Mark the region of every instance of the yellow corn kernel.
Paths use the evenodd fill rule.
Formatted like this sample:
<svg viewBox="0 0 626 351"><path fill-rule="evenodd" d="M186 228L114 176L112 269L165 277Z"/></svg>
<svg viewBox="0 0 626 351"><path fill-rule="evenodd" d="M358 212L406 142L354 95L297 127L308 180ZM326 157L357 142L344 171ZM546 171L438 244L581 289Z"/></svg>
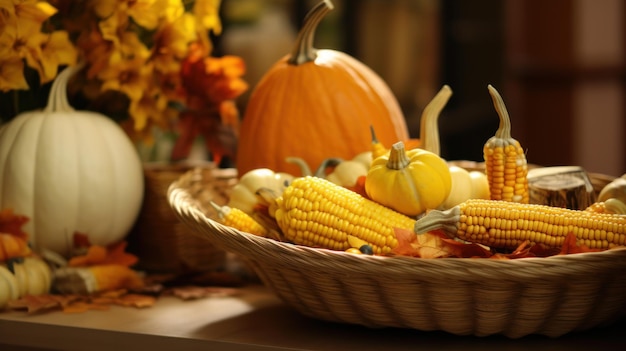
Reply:
<svg viewBox="0 0 626 351"><path fill-rule="evenodd" d="M514 249L528 239L533 245L539 243L552 247L561 247L567 233L573 233L579 241L583 242L591 248L604 249L626 245L626 216L614 214L575 210L534 204L521 204L504 201L473 199L464 202L446 211L431 211L415 223L414 232L421 233L436 229L441 229L449 235L467 241L481 244L496 248Z"/></svg>
<svg viewBox="0 0 626 351"><path fill-rule="evenodd" d="M492 200L501 200L527 204L529 201L529 195L527 175L528 171L526 157L523 149L518 141L511 137L511 128L510 119L502 98L490 84L488 87L495 107L500 119L499 127L494 136L485 143L483 150L486 172Z"/></svg>
<svg viewBox="0 0 626 351"><path fill-rule="evenodd" d="M595 202L586 208L584 211L588 211L596 213L609 213L604 202Z"/></svg>
<svg viewBox="0 0 626 351"><path fill-rule="evenodd" d="M595 203L586 208L585 211L590 211L598 213L606 213L626 215L626 204L620 200L616 198L609 198L604 201Z"/></svg>
<svg viewBox="0 0 626 351"><path fill-rule="evenodd" d="M370 200L354 192L322 178L308 176L295 179L290 186L286 188L281 197L277 197L273 214L285 237L296 244L344 251L352 247L351 242L356 240L350 236L356 237L371 246L375 254L383 254L389 252L399 244L394 232L394 228L412 230L415 220Z"/></svg>
<svg viewBox="0 0 626 351"><path fill-rule="evenodd" d="M218 221L222 224L236 229L240 231L264 237L267 237L268 233L267 229L264 227L248 214L237 208L226 206L220 206L212 202L211 201L211 206L215 209L218 215Z"/></svg>

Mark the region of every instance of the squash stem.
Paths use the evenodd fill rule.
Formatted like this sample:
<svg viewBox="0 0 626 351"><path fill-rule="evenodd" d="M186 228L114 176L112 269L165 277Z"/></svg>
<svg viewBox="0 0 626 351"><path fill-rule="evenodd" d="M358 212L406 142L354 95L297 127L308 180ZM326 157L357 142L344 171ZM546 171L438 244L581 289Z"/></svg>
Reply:
<svg viewBox="0 0 626 351"><path fill-rule="evenodd" d="M67 84L71 76L82 68L85 64L78 64L78 65L65 68L56 78L53 83L49 95L47 105L43 111L47 113L56 112L72 112L74 110L67 100Z"/></svg>
<svg viewBox="0 0 626 351"><path fill-rule="evenodd" d="M448 85L444 85L431 101L425 108L421 116L420 139L423 146L422 148L439 156L440 154L440 145L438 124L438 120L441 112L447 103L452 94L452 90Z"/></svg>
<svg viewBox="0 0 626 351"><path fill-rule="evenodd" d="M404 143L401 141L392 145L392 147L390 151L389 158L386 165L389 169L397 170L401 170L405 168L409 165L410 161L406 153Z"/></svg>
<svg viewBox="0 0 626 351"><path fill-rule="evenodd" d="M314 35L318 25L325 16L329 12L335 7L330 0L323 0L310 10L305 17L303 26L299 32L294 46L287 62L294 65L299 65L307 62L314 61L317 56L317 51L313 46Z"/></svg>
<svg viewBox="0 0 626 351"><path fill-rule="evenodd" d="M488 89L490 94L492 98L493 103L500 120L499 127L494 136L501 139L511 139L511 126L509 114L501 96L499 93L492 85L488 85Z"/></svg>

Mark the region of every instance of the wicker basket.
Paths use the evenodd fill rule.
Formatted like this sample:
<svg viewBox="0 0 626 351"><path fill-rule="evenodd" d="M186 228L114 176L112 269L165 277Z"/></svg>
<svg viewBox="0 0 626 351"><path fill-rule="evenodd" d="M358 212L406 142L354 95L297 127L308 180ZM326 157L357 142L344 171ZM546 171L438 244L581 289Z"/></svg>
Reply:
<svg viewBox="0 0 626 351"><path fill-rule="evenodd" d="M144 165L145 194L143 204L137 221L128 238L129 246L128 250L136 254L139 259L138 268L153 273L190 274L221 270L225 264L226 252L216 247L212 243L190 231L188 227L179 221L169 204L167 197L167 188L184 174L186 178L186 189L195 197L213 201L219 204L225 204L228 200L230 188L236 183L236 169L220 169L208 162L196 163L164 164L157 163ZM207 212L207 216L215 216L215 213Z"/></svg>
<svg viewBox="0 0 626 351"><path fill-rule="evenodd" d="M384 327L408 328L426 331L440 330L454 334L482 336L500 334L516 339L533 333L555 337L569 332L583 330L611 323L626 314L626 249L616 249L600 252L538 258L506 260L444 258L440 259L419 259L407 257L386 257L350 254L342 252L300 246L258 237L219 224L205 215L208 207L190 188L188 175L171 184L169 191L169 202L179 217L194 232L201 235L216 246L245 258L265 285L274 291L284 302L305 315L323 320L361 325L375 328Z"/></svg>

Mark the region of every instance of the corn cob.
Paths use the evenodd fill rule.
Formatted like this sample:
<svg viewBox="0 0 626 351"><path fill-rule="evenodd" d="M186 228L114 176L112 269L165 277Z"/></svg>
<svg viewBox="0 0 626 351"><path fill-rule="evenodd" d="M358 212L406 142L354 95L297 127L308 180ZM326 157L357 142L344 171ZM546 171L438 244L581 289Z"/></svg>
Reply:
<svg viewBox="0 0 626 351"><path fill-rule="evenodd" d="M264 237L268 235L267 229L260 224L252 217L238 208L227 206L221 206L213 202L210 202L211 206L216 210L218 217L218 221L222 224L244 232Z"/></svg>
<svg viewBox="0 0 626 351"><path fill-rule="evenodd" d="M594 203L585 209L585 211L590 211L598 213L604 213L619 214L626 215L626 204L620 200L616 198L609 198L604 201Z"/></svg>
<svg viewBox="0 0 626 351"><path fill-rule="evenodd" d="M297 244L343 251L351 248L350 237L354 236L371 246L375 254L383 254L389 252L399 244L394 232L394 227L412 230L415 220L392 210L368 199L352 191L321 178L313 177L302 177L295 179L292 183L275 202L275 207L270 209L283 233L287 239Z"/></svg>
<svg viewBox="0 0 626 351"><path fill-rule="evenodd" d="M511 126L508 112L500 95L490 84L488 88L492 98L494 106L499 116L500 122L499 127L494 136L489 139L485 144L483 150L487 177L492 200L502 200L523 203L529 203L529 195L527 175L528 171L526 158L523 150L519 142L515 139L511 137Z"/></svg>
<svg viewBox="0 0 626 351"><path fill-rule="evenodd" d="M441 228L448 236L496 248L514 249L528 239L532 244L540 243L550 247L561 247L566 235L571 232L576 236L577 241L591 248L604 249L626 245L626 216L616 214L598 213L591 211L572 210L563 208L532 204L521 204L504 201L473 199L464 202L446 211L431 211L415 223L414 232L420 233Z"/></svg>

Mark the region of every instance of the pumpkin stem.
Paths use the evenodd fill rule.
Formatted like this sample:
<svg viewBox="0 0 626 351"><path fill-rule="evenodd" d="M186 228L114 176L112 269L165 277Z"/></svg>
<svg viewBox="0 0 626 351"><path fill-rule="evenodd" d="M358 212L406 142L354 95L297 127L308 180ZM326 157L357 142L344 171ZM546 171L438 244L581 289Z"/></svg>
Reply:
<svg viewBox="0 0 626 351"><path fill-rule="evenodd" d="M494 106L498 114L500 122L499 127L495 134L495 138L506 139L511 139L511 126L509 114L505 105L502 98L499 93L492 85L488 85L488 89L493 101Z"/></svg>
<svg viewBox="0 0 626 351"><path fill-rule="evenodd" d="M440 146L438 124L438 119L441 112L452 94L452 90L448 85L444 85L431 101L427 105L424 110L421 117L420 135L420 139L423 146L423 149L431 152L439 156L440 154Z"/></svg>
<svg viewBox="0 0 626 351"><path fill-rule="evenodd" d="M67 67L57 76L52 85L49 95L47 104L44 110L45 113L58 112L70 112L74 111L67 99L67 84L71 76L82 68L85 64L78 64L78 65Z"/></svg>
<svg viewBox="0 0 626 351"><path fill-rule="evenodd" d="M317 51L313 46L313 41L315 32L318 25L328 12L329 12L335 7L330 0L323 0L310 10L305 17L304 20L303 26L299 32L294 46L287 62L294 65L299 65L307 62L314 61L317 56Z"/></svg>
<svg viewBox="0 0 626 351"><path fill-rule="evenodd" d="M401 170L405 168L409 165L410 161L407 155L405 150L404 143L401 141L393 144L389 154L389 158L386 165L390 169L397 170Z"/></svg>

